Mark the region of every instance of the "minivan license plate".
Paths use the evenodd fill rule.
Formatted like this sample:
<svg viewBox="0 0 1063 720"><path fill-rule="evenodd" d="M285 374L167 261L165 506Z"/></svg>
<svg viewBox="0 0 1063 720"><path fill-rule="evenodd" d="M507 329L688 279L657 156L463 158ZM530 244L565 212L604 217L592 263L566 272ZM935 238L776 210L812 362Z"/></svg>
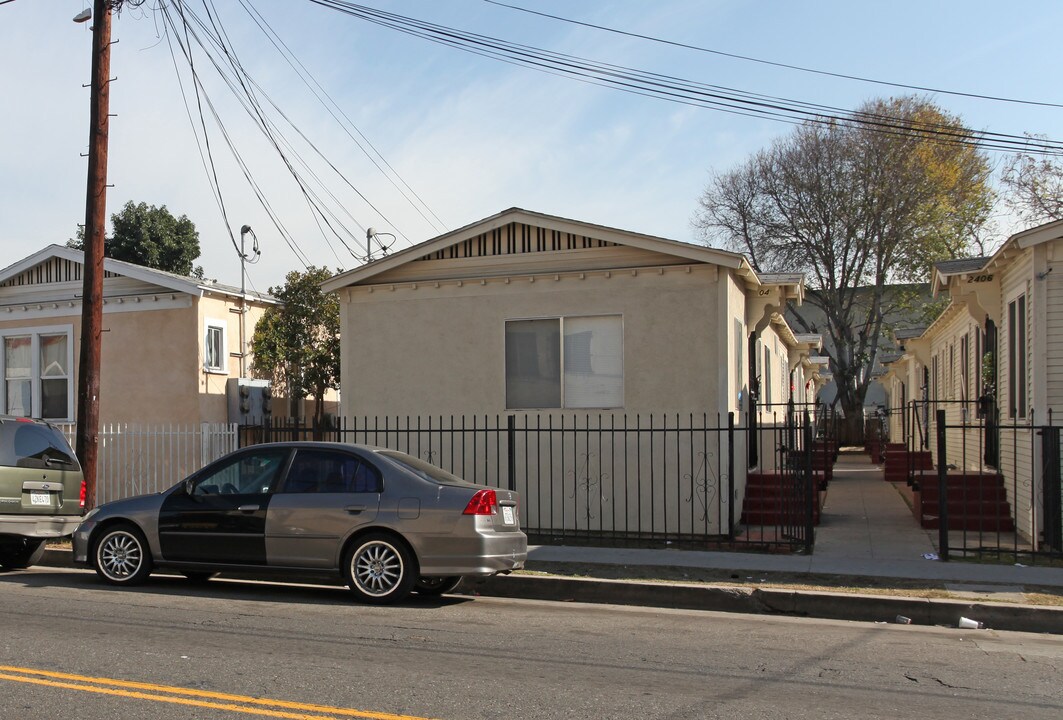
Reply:
<svg viewBox="0 0 1063 720"><path fill-rule="evenodd" d="M30 495L31 505L50 505L51 503L50 493L41 491L31 491Z"/></svg>
<svg viewBox="0 0 1063 720"><path fill-rule="evenodd" d="M514 510L513 506L502 506L503 521L505 525L512 525L515 523Z"/></svg>

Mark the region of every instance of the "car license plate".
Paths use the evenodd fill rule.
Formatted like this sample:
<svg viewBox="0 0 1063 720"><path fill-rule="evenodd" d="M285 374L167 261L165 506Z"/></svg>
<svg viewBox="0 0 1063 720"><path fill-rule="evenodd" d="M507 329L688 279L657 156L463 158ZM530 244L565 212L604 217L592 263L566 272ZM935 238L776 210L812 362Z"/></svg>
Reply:
<svg viewBox="0 0 1063 720"><path fill-rule="evenodd" d="M514 508L511 506L502 506L503 521L505 525L511 525L515 524Z"/></svg>
<svg viewBox="0 0 1063 720"><path fill-rule="evenodd" d="M51 498L49 492L39 491L31 491L30 495L31 505L37 506L40 505L51 505Z"/></svg>

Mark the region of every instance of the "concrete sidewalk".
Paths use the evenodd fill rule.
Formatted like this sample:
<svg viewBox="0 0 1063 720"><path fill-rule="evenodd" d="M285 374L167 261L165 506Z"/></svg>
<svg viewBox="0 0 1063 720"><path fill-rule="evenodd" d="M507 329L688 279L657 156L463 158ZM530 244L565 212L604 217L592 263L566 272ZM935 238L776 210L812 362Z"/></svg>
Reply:
<svg viewBox="0 0 1063 720"><path fill-rule="evenodd" d="M836 464L816 532L814 551L811 555L561 546L534 546L529 548L529 567L539 563L582 563L612 565L679 567L773 573L865 577L1024 586L1063 587L1063 567L1013 565L936 560L937 531L922 529L898 489L883 479L883 470L862 453L843 453Z"/></svg>
<svg viewBox="0 0 1063 720"><path fill-rule="evenodd" d="M1063 568L937 560L937 531L921 528L899 488L883 479L883 472L865 453L841 453L824 503L813 555L557 546L534 546L529 549L528 570L621 566L646 568L678 568L722 571L732 577L756 576L766 587L651 583L567 578L545 579L520 575L491 579L480 592L517 596L780 614L893 623L901 615L916 624L957 626L960 616L980 621L990 628L1063 634L1063 608L1022 604L1023 592L1030 588L1063 596ZM803 577L813 586L816 578L831 576L858 588L866 578L897 579L905 586L922 580L930 587L942 587L957 599L926 599L893 595L859 595L826 591L793 590L771 587L773 574Z"/></svg>
<svg viewBox="0 0 1063 720"><path fill-rule="evenodd" d="M873 465L866 455L847 453L840 455L824 504L813 555L792 555L662 549L639 549L551 545L529 547L527 571L463 586L459 591L494 596L782 615L877 622L896 622L899 615L910 619L913 624L955 626L963 616L993 629L1063 634L1063 608L1022 604L1023 594L1030 588L1063 596L1063 568L936 561L936 532L920 528L898 488L883 480L882 469ZM860 578L894 578L909 587L913 581L924 581L928 587L945 587L956 599L929 599L899 595L858 594L771 587L773 573L808 579L807 585L816 585L815 579L831 575L854 587L863 587ZM655 569L667 578L666 568L714 571L713 575L738 578L754 575L765 585L754 586L718 581L706 583L593 578L594 566L639 568L638 576L652 578ZM70 550L49 549L41 565L72 566ZM1010 602L992 602L994 596Z"/></svg>

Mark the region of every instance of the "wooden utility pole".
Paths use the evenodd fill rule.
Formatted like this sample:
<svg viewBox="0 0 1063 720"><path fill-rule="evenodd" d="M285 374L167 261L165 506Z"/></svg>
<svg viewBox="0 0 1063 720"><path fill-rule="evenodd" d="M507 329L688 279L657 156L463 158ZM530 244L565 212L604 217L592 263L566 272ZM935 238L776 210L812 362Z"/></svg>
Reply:
<svg viewBox="0 0 1063 720"><path fill-rule="evenodd" d="M94 0L92 21L93 25L89 147L84 248L83 290L78 383L76 453L82 466L86 487L85 510L91 509L96 503L100 378L107 174L111 29L112 0Z"/></svg>

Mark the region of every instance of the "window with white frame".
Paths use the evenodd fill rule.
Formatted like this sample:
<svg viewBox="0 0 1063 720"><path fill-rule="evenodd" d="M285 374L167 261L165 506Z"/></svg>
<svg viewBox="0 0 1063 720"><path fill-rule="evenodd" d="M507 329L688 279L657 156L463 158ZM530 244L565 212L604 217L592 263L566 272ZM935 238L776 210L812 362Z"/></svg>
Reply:
<svg viewBox="0 0 1063 720"><path fill-rule="evenodd" d="M1026 337L1027 319L1026 294L1021 294L1008 303L1008 410L1010 418L1026 418L1028 405L1027 390L1027 341Z"/></svg>
<svg viewBox="0 0 1063 720"><path fill-rule="evenodd" d="M222 321L208 319L205 323L204 354L204 370L213 373L227 373L226 350L226 324Z"/></svg>
<svg viewBox="0 0 1063 720"><path fill-rule="evenodd" d="M600 316L550 318L505 321L506 405L509 409L569 408L618 408L623 406L623 335L622 316Z"/></svg>
<svg viewBox="0 0 1063 720"><path fill-rule="evenodd" d="M0 389L0 406L5 414L26 417L34 417L52 420L71 420L73 415L72 362L72 328L68 326L57 327L0 330L0 339L3 345L2 366L3 385Z"/></svg>

